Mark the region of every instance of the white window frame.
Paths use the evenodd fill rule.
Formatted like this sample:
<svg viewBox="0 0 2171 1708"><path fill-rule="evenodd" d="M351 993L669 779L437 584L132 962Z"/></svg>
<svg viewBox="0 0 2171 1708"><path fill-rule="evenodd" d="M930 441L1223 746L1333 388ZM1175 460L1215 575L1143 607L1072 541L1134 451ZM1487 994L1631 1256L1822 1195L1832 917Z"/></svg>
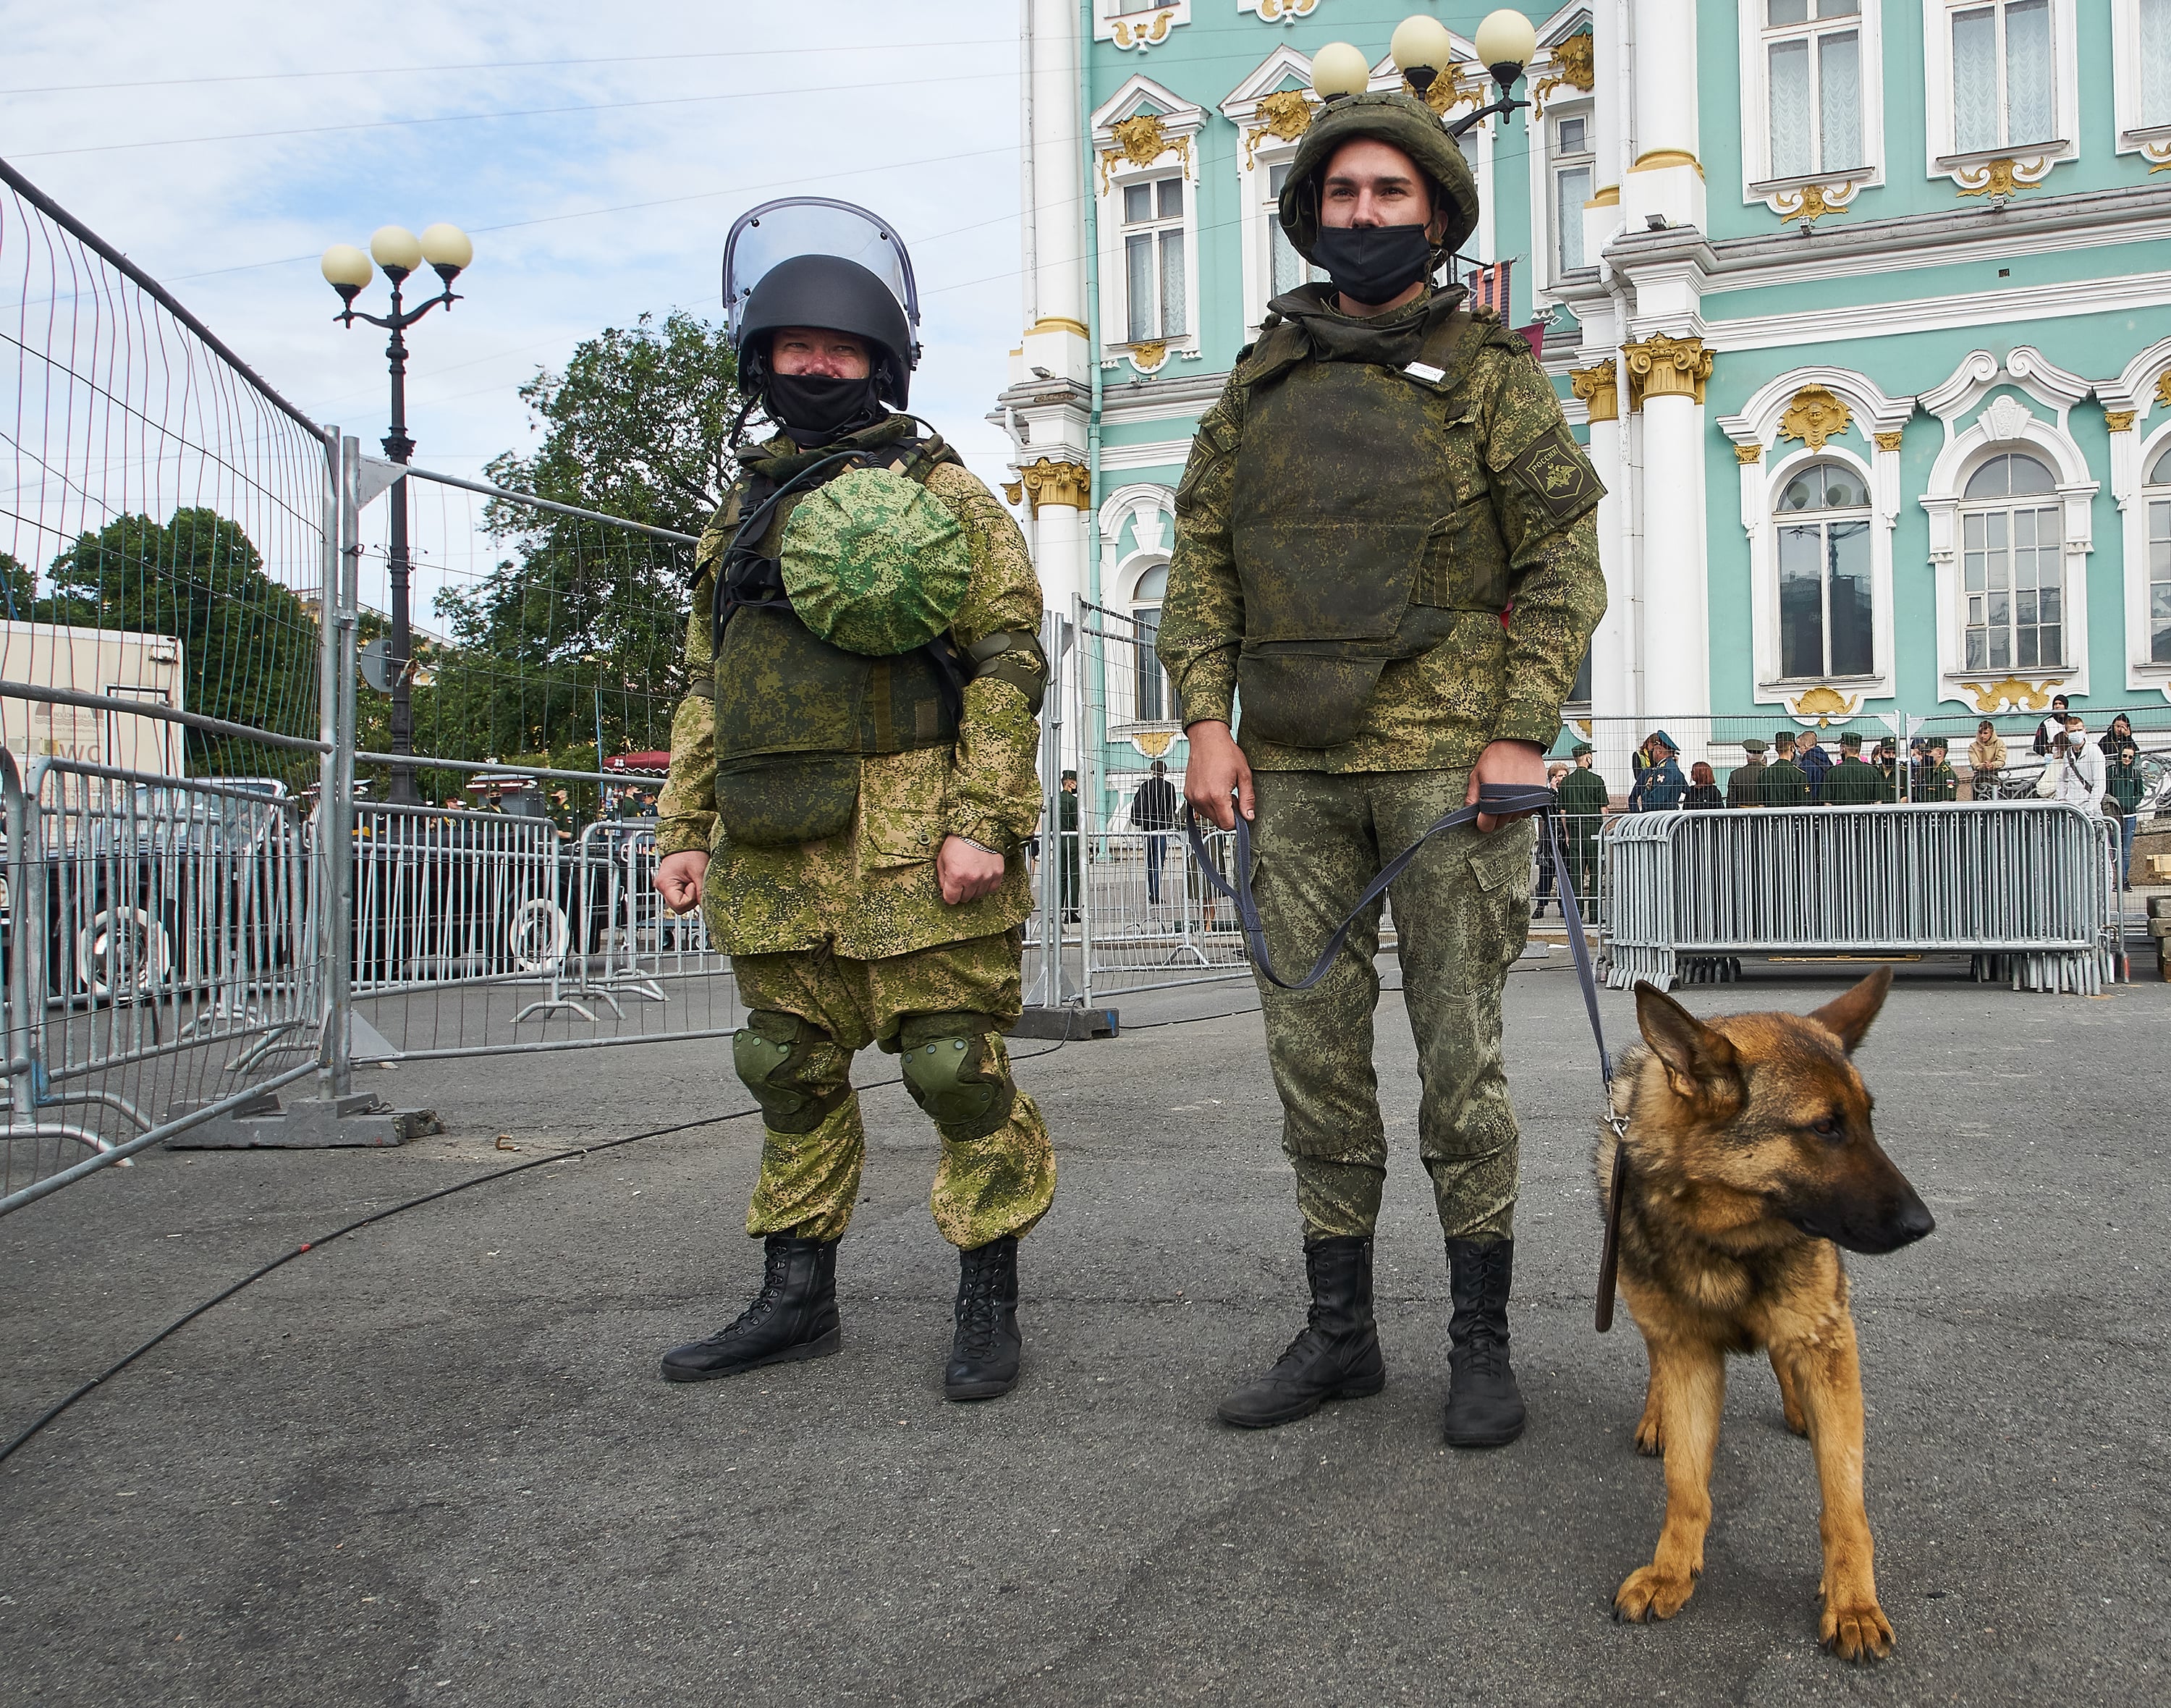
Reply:
<svg viewBox="0 0 2171 1708"><path fill-rule="evenodd" d="M1784 669L1782 601L1779 599L1778 535L1783 528L1824 524L1834 519L1865 522L1868 528L1872 614L1872 660L1869 672L1836 674L1821 670L1805 675L1775 675L1774 683L1797 691L1825 682L1862 690L1877 679L1876 642L1880 626L1875 546L1878 517L1873 497L1874 477L1870 464L1851 448L1829 443L1820 449L1804 448L1779 459L1772 470L1766 492L1774 510L1772 518L1772 657L1774 673ZM1794 479L1819 465L1840 469L1860 481L1866 499L1863 505L1842 510L1780 511L1777 504ZM1824 647L1828 655L1831 647L1830 583L1827 566L1825 576Z"/></svg>
<svg viewBox="0 0 2171 1708"><path fill-rule="evenodd" d="M1260 105L1266 97L1293 82L1301 92L1310 90L1310 59L1286 45L1278 46L1220 104L1219 110L1238 130L1233 154L1236 170L1245 331L1242 342L1257 337L1271 292L1271 231L1266 191L1273 167L1292 161L1302 139L1285 140L1261 132Z"/></svg>
<svg viewBox="0 0 2171 1708"><path fill-rule="evenodd" d="M1191 336L1189 303L1196 295L1190 277L1195 219L1191 202L1197 186L1182 171L1166 169L1127 178L1114 197L1118 226L1118 261L1123 273L1118 294L1122 307L1123 343L1128 346L1144 342L1171 343ZM1139 317L1131 266L1133 247L1143 237L1150 266L1152 326L1141 335L1134 331L1133 324ZM1166 289L1165 255L1170 237L1175 237L1184 269L1182 299L1173 301ZM1162 210L1164 185L1175 187L1179 210L1173 217ZM1148 206L1143 220L1131 219L1128 202L1140 192ZM1165 325L1172 306L1186 320L1182 330L1171 334Z"/></svg>
<svg viewBox="0 0 2171 1708"><path fill-rule="evenodd" d="M1953 14L2008 0L1922 0L1926 74L1926 176L1949 178L1963 191L1975 195L1993 190L1993 162L2009 161L2014 184L2024 186L2040 183L2060 161L2078 158L2080 134L2077 0L2050 0L2055 138L1960 153L1956 151L1951 30Z"/></svg>
<svg viewBox="0 0 2171 1708"><path fill-rule="evenodd" d="M1846 693L1867 698L1892 699L1896 689L1894 540L1900 507L1900 450L1879 445L1876 436L1896 433L1915 411L1913 396L1888 397L1868 376L1852 369L1813 365L1784 372L1752 394L1739 415L1720 417L1717 425L1739 451L1758 454L1739 465L1739 518L1749 543L1753 702L1789 709L1813 684L1780 675L1777 550L1778 501L1788 483L1811 463L1831 462L1847 467L1863 481L1870 497L1873 675L1841 679ZM1781 424L1798 393L1809 387L1822 387L1847 405L1851 418L1848 433L1832 435L1821 448L1781 436Z"/></svg>
<svg viewBox="0 0 2171 1708"><path fill-rule="evenodd" d="M2138 502L2132 508L2140 513L2140 535L2142 549L2132 561L2131 576L2139 596L2137 618L2133 623L2132 650L2136 663L2151 674L2171 698L2171 662L2159 662L2153 658L2153 646L2151 558L2155 540L2154 517L2158 506L2171 514L2171 479L2152 485L2143 480ZM2142 469L2147 471L2160 456L2171 458L2171 422L2158 427L2143 448Z"/></svg>
<svg viewBox="0 0 2171 1708"><path fill-rule="evenodd" d="M2090 383L2056 366L2034 348L2024 345L2001 359L1986 351L1970 352L1947 380L1922 394L1918 401L1943 423L1946 439L1919 501L1929 517L1930 562L1935 582L1937 643L1941 698L1972 708L1978 699L1965 685L1991 688L1999 673L1970 672L1965 666L1965 598L1961 588L1959 513L1967 481L1983 463L2001 452L2021 451L2034 456L2051 468L2061 509L2061 556L2066 663L2005 673L2048 691L2085 694L2090 690L2088 558L2093 549L2093 502L2101 486L2067 427L2071 407L2091 391Z"/></svg>
<svg viewBox="0 0 2171 1708"><path fill-rule="evenodd" d="M1739 0L1739 40L1743 119L1742 191L1745 205L1761 201L1783 217L1802 207L1802 192L1813 185L1820 190L1825 207L1837 210L1862 190L1886 182L1883 95L1883 0L1860 0L1861 122L1863 164L1852 168L1782 178L1773 176L1770 158L1771 121L1768 75L1766 8L1765 0ZM1825 28L1846 28L1841 19L1823 20ZM1786 27L1814 32L1816 24Z"/></svg>
<svg viewBox="0 0 2171 1708"><path fill-rule="evenodd" d="M2073 640L2066 620L2066 582L2070 572L2062 550L2063 514L2056 487L2056 470L2034 448L1998 444L1975 460L1962 486L1963 495L1955 510L1956 548L1960 566L1960 639L1964 669L1991 679L2065 670ZM2058 658L2025 663L2013 657L2001 663L1965 664L1965 646L1974 627L1970 602L1979 597L1987 600L1999 590L1986 586L1980 591L1967 588L1968 524L1977 517L2004 516L2008 524L2005 547L2010 572L2012 556L2021 549L2013 537L2013 523L2020 511L2050 513L2056 519L2060 537L2056 570L2060 609ZM1967 484L1988 465L2003 457L2024 457L2048 473L2053 484L2048 493L1976 498L1965 496ZM2003 626L2017 654L2019 631L2024 626L2043 629L2040 599L2045 584L2039 572L2034 588L2038 598L2037 620L2032 625L2021 625L2016 610ZM2024 592L2014 576L2002 592L2016 604ZM1985 621L1986 635L1994 634L1994 626Z"/></svg>
<svg viewBox="0 0 2171 1708"><path fill-rule="evenodd" d="M1541 222L1544 248L1539 284L1548 289L1557 288L1564 270L1559 264L1561 228L1568 220L1575 221L1579 237L1584 237L1584 210L1590 198L1570 210L1554 205L1561 158L1554 148L1558 121L1581 118L1585 126L1585 149L1573 158L1588 162L1593 196L1599 186L1595 100L1589 97L1548 104L1542 117L1533 121L1534 126L1544 127L1545 146L1531 152L1543 155L1541 184L1544 200L1536 205L1543 210ZM1584 270L1595 266L1595 258L1586 255Z"/></svg>
<svg viewBox="0 0 2171 1708"><path fill-rule="evenodd" d="M1158 716L1149 716L1143 690L1149 679L1140 666L1144 657L1144 637L1139 631L1139 611L1148 607L1156 613L1155 632L1158 634L1160 614L1166 610L1166 593L1149 607L1142 604L1139 589L1145 577L1157 569L1166 572L1169 566L1167 555L1138 554L1125 564L1124 571L1129 590L1120 612L1134 623L1134 679L1130 687L1130 722L1136 725L1181 728L1175 720L1174 685L1155 657L1152 671L1159 678L1161 705Z"/></svg>
<svg viewBox="0 0 2171 1708"><path fill-rule="evenodd" d="M1092 116L1094 190L1096 208L1101 348L1095 357L1106 369L1128 360L1140 375L1159 373L1180 357L1196 357L1201 347L1200 244L1198 240L1199 141L1208 112L1142 74L1131 77ZM1123 191L1128 185L1179 175L1185 179L1182 224L1185 258L1186 332L1160 341L1166 349L1161 363L1139 363L1128 333L1128 282L1123 229ZM1133 163L1116 142L1114 126L1153 109L1158 111L1165 151L1150 163Z"/></svg>
<svg viewBox="0 0 2171 1708"><path fill-rule="evenodd" d="M1144 52L1168 42L1177 29L1192 22L1193 0L1096 0L1094 9L1094 40L1112 42L1118 49Z"/></svg>
<svg viewBox="0 0 2171 1708"><path fill-rule="evenodd" d="M2162 115L2152 123L2145 122L2141 109L2142 92L2140 81L2141 0L2113 0L2113 67L2115 152L2120 154L2140 153L2152 169L2171 164L2171 112Z"/></svg>
<svg viewBox="0 0 2171 1708"><path fill-rule="evenodd" d="M2095 397L2106 411L2116 411L2132 417L2128 429L2109 433L2111 491L2120 513L2123 604L2126 639L2124 687L2128 691L2159 692L2171 701L2171 666L2156 663L2150 656L2147 594L2148 488L2144 485L2147 470L2171 439L2171 410L2157 391L2159 378L2171 365L2171 336L2138 351L2116 379L2096 383Z"/></svg>

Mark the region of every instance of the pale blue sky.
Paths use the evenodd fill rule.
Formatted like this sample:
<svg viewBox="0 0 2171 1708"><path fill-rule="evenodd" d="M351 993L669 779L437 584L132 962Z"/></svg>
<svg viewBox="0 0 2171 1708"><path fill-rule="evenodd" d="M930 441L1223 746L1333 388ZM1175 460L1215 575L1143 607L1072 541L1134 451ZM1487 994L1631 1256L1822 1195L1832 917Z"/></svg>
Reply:
<svg viewBox="0 0 2171 1708"><path fill-rule="evenodd" d="M364 242L377 225L451 220L474 234L478 253L457 304L411 333L410 415L418 465L473 475L492 454L532 443L517 386L602 327L682 306L716 319L721 246L735 216L768 197L806 191L865 202L893 221L911 248L922 287L925 351L913 400L990 481L1000 476L1006 442L982 416L1002 384L1020 314L1017 0L946 0L940 6L868 0L798 0L798 4L415 5L390 10L216 0L184 6L129 0L67 7L0 3L0 153L169 287L301 408L373 442L385 431L386 386L381 332L340 329L316 258L330 242ZM383 307L381 278L360 306Z"/></svg>

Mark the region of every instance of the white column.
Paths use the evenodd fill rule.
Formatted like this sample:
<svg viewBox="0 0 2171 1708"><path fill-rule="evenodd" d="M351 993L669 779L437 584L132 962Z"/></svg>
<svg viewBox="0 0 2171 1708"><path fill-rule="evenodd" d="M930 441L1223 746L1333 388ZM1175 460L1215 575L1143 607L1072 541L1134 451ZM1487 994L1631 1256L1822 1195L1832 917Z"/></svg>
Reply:
<svg viewBox="0 0 2171 1708"><path fill-rule="evenodd" d="M1591 641L1592 712L1600 717L1626 717L1634 712L1628 674L1633 594L1632 564L1624 549L1622 511L1627 498L1622 441L1623 430L1616 353L1604 349L1592 366L1569 371L1573 392L1588 406L1589 424L1589 454L1605 491L1595 521L1607 591L1607 609ZM1600 337L1599 323L1584 321L1586 336Z"/></svg>
<svg viewBox="0 0 2171 1708"><path fill-rule="evenodd" d="M1031 176L1025 257L1032 271L1027 296L1031 320L1023 340L1023 372L1043 368L1053 375L1084 383L1089 379L1085 297L1084 215L1079 93L1080 10L1075 0L1027 0L1031 67L1029 98Z"/></svg>
<svg viewBox="0 0 2171 1708"><path fill-rule="evenodd" d="M1622 227L1622 185L1624 174L1623 90L1627 51L1622 37L1627 0L1602 1L1593 10L1595 189L1591 204L1584 212L1584 255L1600 257Z"/></svg>
<svg viewBox="0 0 2171 1708"><path fill-rule="evenodd" d="M1622 213L1629 231L1646 229L1652 214L1662 216L1668 226L1705 226L1705 187L1699 148L1696 0L1631 0L1633 45L1633 158L1622 183Z"/></svg>
<svg viewBox="0 0 2171 1708"><path fill-rule="evenodd" d="M1703 390L1713 359L1700 339L1655 335L1625 347L1632 386L1641 389L1643 619L1642 640L1646 715L1652 719L1707 717L1711 706L1703 462ZM1684 766L1703 755L1700 730L1692 728L1671 732L1681 744Z"/></svg>

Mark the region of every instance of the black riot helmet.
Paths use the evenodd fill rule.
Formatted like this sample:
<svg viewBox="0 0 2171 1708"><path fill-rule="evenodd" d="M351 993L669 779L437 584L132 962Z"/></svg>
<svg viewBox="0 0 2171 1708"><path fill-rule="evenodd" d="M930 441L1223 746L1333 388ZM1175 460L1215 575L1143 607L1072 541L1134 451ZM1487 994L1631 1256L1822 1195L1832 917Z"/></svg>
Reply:
<svg viewBox="0 0 2171 1708"><path fill-rule="evenodd" d="M723 265L723 292L729 334L738 360L738 384L743 394L759 395L768 379L769 335L785 326L805 326L847 333L868 341L876 395L891 407L902 410L908 401L910 373L919 357L917 293L909 255L894 231L876 215L850 204L823 198L790 198L758 207L735 223L726 243Z"/></svg>

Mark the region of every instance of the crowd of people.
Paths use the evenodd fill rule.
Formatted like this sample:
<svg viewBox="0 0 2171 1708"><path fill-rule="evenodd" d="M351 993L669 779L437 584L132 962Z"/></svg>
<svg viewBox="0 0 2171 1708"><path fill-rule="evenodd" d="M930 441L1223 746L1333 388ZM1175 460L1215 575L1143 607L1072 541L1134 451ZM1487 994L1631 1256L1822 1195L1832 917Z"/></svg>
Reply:
<svg viewBox="0 0 2171 1708"><path fill-rule="evenodd" d="M2093 738L2062 696L2055 698L2031 744L2042 765L2016 770L1991 720L1983 718L1968 751L1967 795L1941 735L1914 739L1903 763L1896 737L1884 736L1865 759L1861 733L1842 731L1835 760L1815 728L1776 731L1769 742L1754 737L1740 742L1746 759L1728 775L1723 787L1710 763L1696 760L1684 775L1679 744L1663 729L1653 732L1632 755L1634 774L1624 810L1649 812L1851 806L2030 797L2061 801L2114 817L2120 824L2121 872L2129 869L2138 814L2147 789L2135 732L2125 713L2119 713L2102 736ZM1573 766L1554 763L1548 779L1559 794L1578 894L1595 880L1600 824L1612 812L1611 787L1593 768L1595 749L1586 741L1573 748ZM1534 918L1554 901L1552 876L1541 871Z"/></svg>

